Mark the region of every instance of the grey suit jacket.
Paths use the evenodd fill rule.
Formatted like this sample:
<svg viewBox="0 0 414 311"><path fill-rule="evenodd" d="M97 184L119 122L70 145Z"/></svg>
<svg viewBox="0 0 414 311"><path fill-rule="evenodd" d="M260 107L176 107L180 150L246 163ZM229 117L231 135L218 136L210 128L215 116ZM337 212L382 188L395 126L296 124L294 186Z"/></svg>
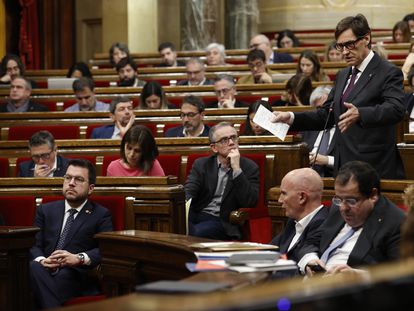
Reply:
<svg viewBox="0 0 414 311"><path fill-rule="evenodd" d="M400 179L405 178L404 167L396 145L396 136L395 125L403 119L405 111L404 103L403 78L401 70L375 54L357 81L354 87L345 101L349 102L356 106L360 114L360 120L343 133L336 131L335 142L335 167L334 176L342 164L354 160L360 160L370 163L378 172L381 178ZM328 128L339 122L339 116L345 111L340 100L348 79L351 73L351 68L345 68L338 73L335 85L323 107L315 111L299 113L295 113L295 120L291 128L293 130L322 130L329 114ZM333 112L328 114L332 106Z"/></svg>
<svg viewBox="0 0 414 311"><path fill-rule="evenodd" d="M348 259L347 264L352 267L356 267L364 265L371 265L400 258L399 257L400 228L405 219L404 213L390 201L381 195L368 219L364 223L362 231ZM345 223L340 213L338 206L332 206L331 211L326 221L314 235L308 238L307 242L300 252L300 258L307 253L316 252L320 255L326 250L342 228Z"/></svg>
<svg viewBox="0 0 414 311"><path fill-rule="evenodd" d="M239 227L229 224L229 217L231 212L240 208L254 207L259 198L259 169L255 162L247 158L240 157L240 166L243 172L234 179L232 177L232 169L229 173L229 178L224 191L220 213L220 217L228 235L240 239L242 234ZM217 186L218 178L218 172L217 155L207 157L198 158L194 163L185 185L186 199L192 198L189 219L191 219L193 213L199 213L211 202Z"/></svg>

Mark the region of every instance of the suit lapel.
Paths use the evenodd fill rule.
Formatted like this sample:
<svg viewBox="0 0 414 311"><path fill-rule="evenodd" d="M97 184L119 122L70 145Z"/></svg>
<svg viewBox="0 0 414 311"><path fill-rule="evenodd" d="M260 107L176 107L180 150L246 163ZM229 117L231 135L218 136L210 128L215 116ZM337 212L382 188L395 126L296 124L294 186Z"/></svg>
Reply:
<svg viewBox="0 0 414 311"><path fill-rule="evenodd" d="M340 108L341 102L342 93L343 93L348 79L352 72L352 68L350 66L349 68L342 70L344 71L339 72L337 79L335 83L337 86L335 89L335 94L334 98L336 109L333 110L339 115L341 110Z"/></svg>
<svg viewBox="0 0 414 311"><path fill-rule="evenodd" d="M344 225L345 223L340 213L338 207L336 211L335 210L335 215L332 216L334 225L331 226L327 226L322 236L319 249L321 254L326 250L337 235L338 233ZM332 207L330 208L334 208L336 207Z"/></svg>
<svg viewBox="0 0 414 311"><path fill-rule="evenodd" d="M207 180L208 192L211 198L212 197L213 197L217 186L218 178L218 167L217 156L214 156L210 158L210 160L207 172Z"/></svg>
<svg viewBox="0 0 414 311"><path fill-rule="evenodd" d="M54 227L53 231L55 232L54 240L53 244L55 248L59 239L62 229L63 222L65 209L65 201L63 200L59 201L57 206L56 207L56 208L51 209L53 214L51 218L53 222L52 226Z"/></svg>
<svg viewBox="0 0 414 311"><path fill-rule="evenodd" d="M94 207L89 200L88 201L76 217L73 223L70 231L67 236L65 240L65 245L64 243L63 249L72 241L73 237L82 226L84 222L88 219L93 212L94 211Z"/></svg>

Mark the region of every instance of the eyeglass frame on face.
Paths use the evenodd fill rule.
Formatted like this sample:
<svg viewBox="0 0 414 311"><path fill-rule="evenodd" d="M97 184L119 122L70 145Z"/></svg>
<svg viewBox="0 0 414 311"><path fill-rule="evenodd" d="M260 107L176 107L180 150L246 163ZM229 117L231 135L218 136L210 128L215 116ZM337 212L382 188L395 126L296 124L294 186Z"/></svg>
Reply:
<svg viewBox="0 0 414 311"><path fill-rule="evenodd" d="M86 182L87 180L80 176L72 176L68 174L66 174L63 176L64 182L70 183L72 180L73 179L75 184L82 184Z"/></svg>
<svg viewBox="0 0 414 311"><path fill-rule="evenodd" d="M55 151L56 150L51 150L50 152L46 153L39 154L33 155L31 155L32 160L39 160L41 159L45 161L46 160L50 159L50 157L51 153Z"/></svg>
<svg viewBox="0 0 414 311"><path fill-rule="evenodd" d="M236 143L240 140L239 139L238 135L233 135L226 137L222 137L222 138L214 142L210 142L213 144L229 145L230 139L235 143Z"/></svg>
<svg viewBox="0 0 414 311"><path fill-rule="evenodd" d="M357 42L363 39L366 35L362 36L356 38L358 39L354 40L348 41L344 43L336 43L335 45L335 49L341 52L343 52L345 48L349 51L355 49Z"/></svg>
<svg viewBox="0 0 414 311"><path fill-rule="evenodd" d="M353 207L357 206L359 202L366 198L365 197L353 198L344 198L344 199L337 196L333 196L331 201L332 201L333 204L339 206L343 203L352 208Z"/></svg>
<svg viewBox="0 0 414 311"><path fill-rule="evenodd" d="M201 113L199 112L193 112L185 113L181 112L179 116L180 116L181 119L184 119L186 117L190 119L194 118L195 117L199 114Z"/></svg>
<svg viewBox="0 0 414 311"><path fill-rule="evenodd" d="M224 97L225 96L233 89L233 87L231 88L224 88L219 90L215 90L215 94L218 96L220 96L222 93Z"/></svg>

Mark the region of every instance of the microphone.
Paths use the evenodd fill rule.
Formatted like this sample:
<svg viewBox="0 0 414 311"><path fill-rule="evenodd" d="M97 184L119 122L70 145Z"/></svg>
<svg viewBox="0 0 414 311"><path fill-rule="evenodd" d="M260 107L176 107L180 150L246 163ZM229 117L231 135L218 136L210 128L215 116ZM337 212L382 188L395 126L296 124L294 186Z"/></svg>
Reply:
<svg viewBox="0 0 414 311"><path fill-rule="evenodd" d="M324 125L323 130L319 144L317 148L313 162L311 164L311 168L314 169L315 169L316 161L316 159L319 153L321 145L321 143L323 140L324 136L325 136L327 131L327 127L329 120L331 114L333 110L334 101L333 99L331 103L329 106L328 110L328 114Z"/></svg>

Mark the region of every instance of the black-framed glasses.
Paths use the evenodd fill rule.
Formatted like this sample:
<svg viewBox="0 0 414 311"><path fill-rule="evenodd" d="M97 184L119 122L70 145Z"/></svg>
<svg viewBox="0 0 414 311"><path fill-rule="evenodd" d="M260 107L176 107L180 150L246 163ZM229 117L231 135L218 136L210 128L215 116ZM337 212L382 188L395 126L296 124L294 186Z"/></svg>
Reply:
<svg viewBox="0 0 414 311"><path fill-rule="evenodd" d="M188 113L180 113L180 118L183 119L186 117L190 119L191 119L198 115L200 113L198 112L192 112Z"/></svg>
<svg viewBox="0 0 414 311"><path fill-rule="evenodd" d="M234 143L238 142L239 138L237 135L230 135L232 136L224 137L212 143L216 143L224 145L228 145L231 139Z"/></svg>
<svg viewBox="0 0 414 311"><path fill-rule="evenodd" d="M84 178L80 176L74 176L67 174L66 174L62 177L64 178L64 182L66 182L68 183L72 181L73 178L75 184L84 184L82 183L86 182L85 178Z"/></svg>
<svg viewBox="0 0 414 311"><path fill-rule="evenodd" d="M31 155L31 158L35 161L37 161L41 159L43 160L47 160L50 159L51 154L54 150L49 151L51 152L41 154L37 154Z"/></svg>
<svg viewBox="0 0 414 311"><path fill-rule="evenodd" d="M365 35L360 37L359 37L355 40L348 41L343 43L337 43L336 42L335 47L338 51L343 52L344 48L348 49L346 50L351 50L355 49L356 43L361 40L365 37Z"/></svg>
<svg viewBox="0 0 414 311"><path fill-rule="evenodd" d="M231 88L222 88L224 89L216 90L215 92L217 96L220 96L222 93L224 97L225 96L231 91Z"/></svg>
<svg viewBox="0 0 414 311"><path fill-rule="evenodd" d="M335 205L339 206L343 203L351 207L355 207L363 198L362 197L358 198L341 198L337 196L334 196L332 199L332 203Z"/></svg>

